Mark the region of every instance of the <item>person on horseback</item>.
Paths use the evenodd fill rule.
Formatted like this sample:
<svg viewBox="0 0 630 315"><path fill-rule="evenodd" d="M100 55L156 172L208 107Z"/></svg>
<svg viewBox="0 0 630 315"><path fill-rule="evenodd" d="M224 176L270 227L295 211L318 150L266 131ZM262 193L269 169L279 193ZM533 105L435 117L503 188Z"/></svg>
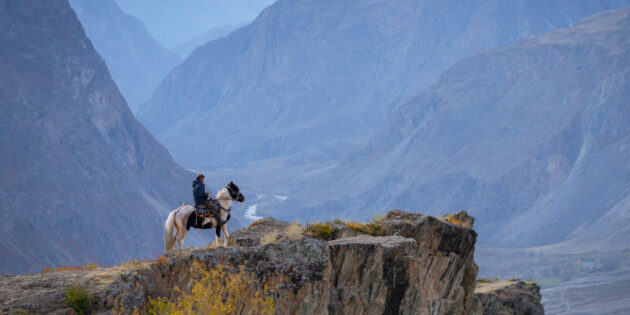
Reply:
<svg viewBox="0 0 630 315"><path fill-rule="evenodd" d="M202 174L198 174L196 178L192 184L193 190L193 194L196 208L204 208L208 210L212 215L216 219L219 226L221 225L220 210L212 204L210 193L206 191L205 186L205 176Z"/></svg>

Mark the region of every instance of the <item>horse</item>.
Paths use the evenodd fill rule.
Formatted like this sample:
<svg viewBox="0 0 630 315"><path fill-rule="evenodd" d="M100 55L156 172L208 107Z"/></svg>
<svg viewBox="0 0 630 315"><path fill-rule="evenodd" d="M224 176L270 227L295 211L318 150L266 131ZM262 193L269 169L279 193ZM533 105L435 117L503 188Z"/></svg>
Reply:
<svg viewBox="0 0 630 315"><path fill-rule="evenodd" d="M170 212L165 223L165 247L166 253L175 247L176 240L181 250L183 247L183 242L188 231L191 226L196 228L205 229L210 229L215 228L216 234L216 245L219 245L220 232L222 229L225 235L224 243L223 247L228 247L229 234L227 230L226 224L231 217L230 213L232 201L244 202L245 198L241 193L238 186L231 182L218 192L216 198L221 208L219 215L221 222L221 229L216 228L219 224L215 217L206 217L202 219L198 219L195 214L195 206L184 204ZM175 228L175 234L173 234L173 228Z"/></svg>

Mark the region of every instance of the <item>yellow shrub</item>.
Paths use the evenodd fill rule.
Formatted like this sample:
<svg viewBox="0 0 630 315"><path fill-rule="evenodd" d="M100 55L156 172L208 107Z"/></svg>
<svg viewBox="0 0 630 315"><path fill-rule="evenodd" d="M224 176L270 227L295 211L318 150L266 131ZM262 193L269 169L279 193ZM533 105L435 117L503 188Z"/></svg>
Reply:
<svg viewBox="0 0 630 315"><path fill-rule="evenodd" d="M459 225L464 226L463 222L457 218L452 214L449 214L447 217L447 222L450 223Z"/></svg>
<svg viewBox="0 0 630 315"><path fill-rule="evenodd" d="M367 223L353 222L347 222L346 224L347 226L356 230L363 233L375 236L383 236L384 234L384 230L380 222Z"/></svg>
<svg viewBox="0 0 630 315"><path fill-rule="evenodd" d="M269 294L266 286L261 289L257 287L258 281L253 273L246 272L242 265L237 273L231 274L225 266L218 266L214 268L205 269L195 262L193 274L202 276L199 280L194 281L191 293L185 293L176 288L181 294L178 300L174 302L169 302L164 298L150 299L147 308L147 314L172 314L176 315L185 314L274 314L274 299Z"/></svg>
<svg viewBox="0 0 630 315"><path fill-rule="evenodd" d="M275 231L266 234L261 238L260 243L262 245L272 244L277 242L278 240L278 232L274 230Z"/></svg>
<svg viewBox="0 0 630 315"><path fill-rule="evenodd" d="M334 220L334 223L342 225L345 225L345 222L342 220L338 218Z"/></svg>
<svg viewBox="0 0 630 315"><path fill-rule="evenodd" d="M160 255L156 260L156 264L161 265L163 265L167 263L167 260L165 256L164 255Z"/></svg>
<svg viewBox="0 0 630 315"><path fill-rule="evenodd" d="M99 267L98 265L93 263L90 263L86 265L85 264L84 269L91 270L97 269Z"/></svg>

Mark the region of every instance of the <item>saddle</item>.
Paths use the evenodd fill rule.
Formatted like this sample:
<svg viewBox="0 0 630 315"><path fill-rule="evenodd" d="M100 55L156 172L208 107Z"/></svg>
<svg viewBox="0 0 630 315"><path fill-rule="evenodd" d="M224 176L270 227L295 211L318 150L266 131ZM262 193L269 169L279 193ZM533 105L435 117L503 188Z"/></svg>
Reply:
<svg viewBox="0 0 630 315"><path fill-rule="evenodd" d="M207 204L211 206L211 208L209 208L205 205L195 205L195 208L196 216L200 218L212 217L219 214L221 209L221 207L217 200L212 199L207 202Z"/></svg>

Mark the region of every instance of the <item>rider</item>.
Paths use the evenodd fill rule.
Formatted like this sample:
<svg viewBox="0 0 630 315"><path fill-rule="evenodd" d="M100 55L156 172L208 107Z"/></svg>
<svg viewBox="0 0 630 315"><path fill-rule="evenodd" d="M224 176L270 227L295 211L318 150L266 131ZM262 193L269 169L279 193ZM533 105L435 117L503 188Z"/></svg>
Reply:
<svg viewBox="0 0 630 315"><path fill-rule="evenodd" d="M192 183L194 200L195 202L195 206L197 207L201 206L209 210L216 219L219 225L221 224L220 220L219 209L213 205L211 201L210 202L211 197L209 192L206 192L204 181L205 181L205 176L202 174L198 174L196 178Z"/></svg>

